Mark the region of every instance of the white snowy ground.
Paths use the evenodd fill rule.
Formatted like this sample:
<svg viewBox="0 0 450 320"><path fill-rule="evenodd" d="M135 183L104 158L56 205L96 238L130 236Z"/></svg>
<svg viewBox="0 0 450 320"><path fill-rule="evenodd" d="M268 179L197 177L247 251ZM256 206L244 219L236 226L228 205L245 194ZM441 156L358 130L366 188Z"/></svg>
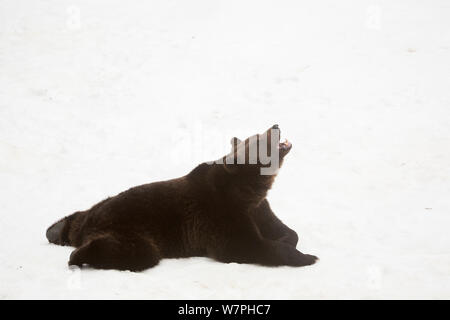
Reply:
<svg viewBox="0 0 450 320"><path fill-rule="evenodd" d="M257 1L253 2L196 0L184 1L52 0L46 1L0 0L0 298L143 298L147 299L280 298L450 298L450 3L446 1ZM68 269L67 261L72 248L48 245L44 230L57 219L135 185L183 175L202 161L215 159L227 152L231 136L245 137L264 130L276 122L294 146L269 196L273 209L283 221L300 234L299 250L320 256L320 263L306 268L270 268L251 265L222 264L203 258L164 260L156 267L141 273Z"/></svg>

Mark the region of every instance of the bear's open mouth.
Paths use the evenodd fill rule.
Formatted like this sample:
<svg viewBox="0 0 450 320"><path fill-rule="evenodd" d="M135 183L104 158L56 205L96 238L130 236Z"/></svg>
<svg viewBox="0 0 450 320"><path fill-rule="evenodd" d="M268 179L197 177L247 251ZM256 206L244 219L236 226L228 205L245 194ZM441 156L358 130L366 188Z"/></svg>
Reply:
<svg viewBox="0 0 450 320"><path fill-rule="evenodd" d="M284 157L290 150L292 148L292 144L285 138L284 137L284 141L281 141L281 130L280 130L278 125L274 125L271 129L275 129L278 130L278 135L279 143L278 148L280 155L280 156Z"/></svg>
<svg viewBox="0 0 450 320"><path fill-rule="evenodd" d="M281 157L283 157L288 154L292 147L292 145L285 137L284 141L280 142L278 147L279 151L280 158Z"/></svg>
<svg viewBox="0 0 450 320"><path fill-rule="evenodd" d="M292 146L292 145L285 137L285 140L284 141L279 143L279 149L282 150L287 150L291 148Z"/></svg>

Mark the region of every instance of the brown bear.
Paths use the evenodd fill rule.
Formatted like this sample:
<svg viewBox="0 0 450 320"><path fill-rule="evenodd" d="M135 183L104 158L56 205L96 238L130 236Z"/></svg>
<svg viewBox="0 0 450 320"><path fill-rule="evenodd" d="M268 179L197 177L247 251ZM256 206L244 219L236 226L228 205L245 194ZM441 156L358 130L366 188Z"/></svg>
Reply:
<svg viewBox="0 0 450 320"><path fill-rule="evenodd" d="M203 256L222 262L250 263L271 266L302 266L314 264L318 257L302 253L296 249L298 235L278 219L270 208L266 195L272 185L277 170L262 175L262 171L272 166L261 155L264 150L279 167L293 145L288 142L280 142L278 125L274 125L264 133L255 135L243 141L233 137L231 153L212 163L202 163L185 176L176 179L137 186L100 202L88 210L76 212L53 224L47 231L46 235L50 243L77 247L70 255L69 265L87 265L95 268L139 271L155 266L163 258L173 258Z"/></svg>

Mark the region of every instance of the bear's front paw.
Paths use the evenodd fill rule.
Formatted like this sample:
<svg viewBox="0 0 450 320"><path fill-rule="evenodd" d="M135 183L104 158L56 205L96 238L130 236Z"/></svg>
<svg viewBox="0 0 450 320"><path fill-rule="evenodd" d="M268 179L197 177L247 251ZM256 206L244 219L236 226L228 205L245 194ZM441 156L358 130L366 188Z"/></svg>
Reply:
<svg viewBox="0 0 450 320"><path fill-rule="evenodd" d="M318 257L313 255L307 254L303 254L303 260L306 264L304 265L311 265L317 262L319 259Z"/></svg>
<svg viewBox="0 0 450 320"><path fill-rule="evenodd" d="M289 251L286 257L287 259L287 265L294 266L305 266L314 264L318 259L319 258L313 255L305 254L304 254L297 250L293 248L293 250L289 250Z"/></svg>

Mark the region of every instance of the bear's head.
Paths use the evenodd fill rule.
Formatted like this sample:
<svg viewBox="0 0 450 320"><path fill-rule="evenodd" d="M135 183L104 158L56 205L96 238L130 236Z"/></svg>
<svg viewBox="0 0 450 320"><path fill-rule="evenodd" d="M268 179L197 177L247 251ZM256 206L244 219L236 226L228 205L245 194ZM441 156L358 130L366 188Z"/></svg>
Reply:
<svg viewBox="0 0 450 320"><path fill-rule="evenodd" d="M191 173L191 177L207 177L203 180L206 185L210 185L216 194L211 198L220 197L227 203L236 207L243 206L247 208L258 206L265 197L268 191L271 187L277 172L282 164L285 157L292 148L292 144L288 141L280 142L280 130L277 124L262 133L254 135L242 141L236 138L231 139L232 149L230 153L215 161L207 163L201 165Z"/></svg>
<svg viewBox="0 0 450 320"><path fill-rule="evenodd" d="M232 149L230 153L218 161L223 164L227 171L232 174L249 175L275 175L282 164L285 156L288 154L292 147L292 144L286 140L283 142L280 141L280 130L278 125L274 125L262 134L257 134L242 140L235 137L231 139Z"/></svg>

